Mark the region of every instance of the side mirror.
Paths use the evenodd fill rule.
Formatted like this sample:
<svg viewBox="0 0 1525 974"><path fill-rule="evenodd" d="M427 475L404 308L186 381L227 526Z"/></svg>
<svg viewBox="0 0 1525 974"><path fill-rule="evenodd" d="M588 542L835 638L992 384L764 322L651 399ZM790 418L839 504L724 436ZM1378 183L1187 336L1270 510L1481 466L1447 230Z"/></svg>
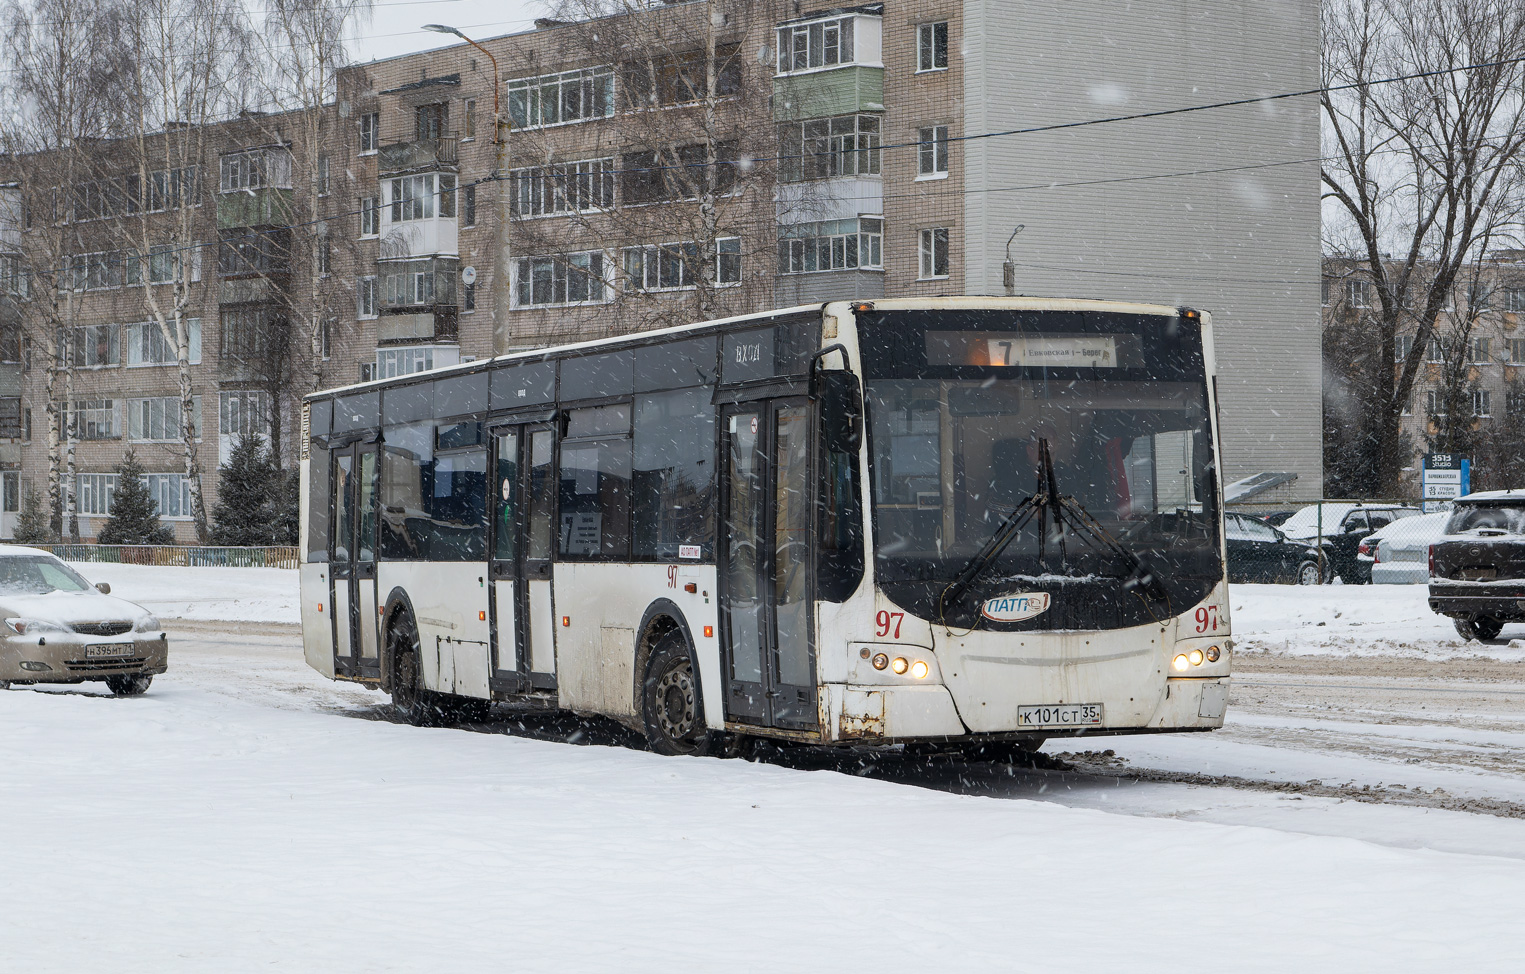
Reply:
<svg viewBox="0 0 1525 974"><path fill-rule="evenodd" d="M818 373L818 396L824 445L827 451L854 454L860 449L862 441L862 401L859 381L852 372L839 370Z"/></svg>
<svg viewBox="0 0 1525 974"><path fill-rule="evenodd" d="M109 595L111 591L111 587L109 583L103 582L97 582L94 587L102 594L106 594Z"/></svg>

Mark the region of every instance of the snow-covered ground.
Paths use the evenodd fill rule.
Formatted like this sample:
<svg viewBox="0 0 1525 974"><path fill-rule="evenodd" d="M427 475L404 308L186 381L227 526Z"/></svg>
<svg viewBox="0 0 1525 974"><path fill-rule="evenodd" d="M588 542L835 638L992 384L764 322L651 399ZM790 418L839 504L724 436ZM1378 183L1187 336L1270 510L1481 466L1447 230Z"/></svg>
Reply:
<svg viewBox="0 0 1525 974"><path fill-rule="evenodd" d="M541 971L814 970L944 971L1419 970L1519 971L1521 952L1513 932L1525 881L1525 728L1509 695L1524 697L1516 649L1460 643L1446 621L1428 614L1421 587L1234 587L1234 619L1244 666L1224 732L1049 743L1073 769L1050 771L834 754L772 763L667 759L624 747L567 743L608 738L549 721L540 741L506 718L470 729L420 729L388 723L381 694L324 680L304 666L295 634L262 632L247 621L296 621L296 572L246 569L162 569L85 565L82 572L166 616L231 619L175 629L171 668L144 698L114 699L90 687L1 693L0 971L431 971L510 967ZM1353 695L1378 688L1382 707Z"/></svg>
<svg viewBox="0 0 1525 974"><path fill-rule="evenodd" d="M300 624L297 570L267 568L165 567L94 563L70 563L91 582L108 582L113 594L143 605L163 618L197 620L268 622Z"/></svg>
<svg viewBox="0 0 1525 974"><path fill-rule="evenodd" d="M0 693L0 739L8 743L0 800L7 838L0 866L0 935L6 971L425 971L511 968L544 971L801 970L986 971L1377 970L1518 971L1515 921L1525 890L1517 821L1470 815L1514 847L1489 856L1287 830L1284 821L1302 813L1388 838L1416 814L1440 830L1462 816L1165 785L1140 785L1187 817L1109 813L1098 793L1110 789L1125 806L1130 788L1037 775L1017 789L1091 792L1090 803L975 796L854 776L735 761L667 759L625 748L558 743L454 729L419 729L373 720L378 694L321 680L303 668L288 639L245 634L190 637L173 670L143 699L61 691ZM1257 825L1226 825L1201 819L1214 804Z"/></svg>

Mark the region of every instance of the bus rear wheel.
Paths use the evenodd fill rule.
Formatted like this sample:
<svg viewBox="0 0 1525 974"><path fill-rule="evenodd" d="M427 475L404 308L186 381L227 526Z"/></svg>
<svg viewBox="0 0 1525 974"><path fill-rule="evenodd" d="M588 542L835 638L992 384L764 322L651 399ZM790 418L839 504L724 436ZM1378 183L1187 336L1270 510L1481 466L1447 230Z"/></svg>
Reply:
<svg viewBox="0 0 1525 974"><path fill-rule="evenodd" d="M710 732L704 725L697 683L685 641L679 632L673 631L660 638L648 662L642 688L643 722L647 741L653 751L660 754L701 756L711 754L718 746L721 735Z"/></svg>
<svg viewBox="0 0 1525 974"><path fill-rule="evenodd" d="M406 722L415 726L430 726L438 720L438 713L427 693L420 687L421 679L417 630L410 616L403 612L388 632L388 652L391 668L390 690L394 709Z"/></svg>

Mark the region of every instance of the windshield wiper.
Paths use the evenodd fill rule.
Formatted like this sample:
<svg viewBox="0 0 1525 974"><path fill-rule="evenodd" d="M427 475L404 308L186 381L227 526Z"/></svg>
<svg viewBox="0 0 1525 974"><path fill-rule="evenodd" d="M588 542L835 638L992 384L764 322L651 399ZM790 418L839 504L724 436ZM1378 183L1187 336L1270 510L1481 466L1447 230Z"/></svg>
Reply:
<svg viewBox="0 0 1525 974"><path fill-rule="evenodd" d="M1039 564L1043 571L1048 572L1046 546L1051 518L1060 554L1061 570L1069 569L1066 541L1066 525L1078 534L1089 537L1120 558L1126 570L1122 577L1124 590L1137 592L1147 605L1150 599L1169 601L1156 576L1146 569L1136 555L1112 537L1088 511L1070 495L1059 495L1056 476L1047 438L1038 440L1038 489L1005 517L992 536L943 591L939 599L939 616L944 618L946 606L957 602L985 570L1018 535L1027 522L1036 514L1039 520Z"/></svg>

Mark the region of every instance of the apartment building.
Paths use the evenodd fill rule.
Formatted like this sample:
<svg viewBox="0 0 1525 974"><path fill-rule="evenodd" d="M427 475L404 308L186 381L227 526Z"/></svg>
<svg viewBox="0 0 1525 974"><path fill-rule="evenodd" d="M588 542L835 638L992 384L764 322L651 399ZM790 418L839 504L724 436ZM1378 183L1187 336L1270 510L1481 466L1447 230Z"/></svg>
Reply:
<svg viewBox="0 0 1525 974"><path fill-rule="evenodd" d="M1310 99L1033 133L1018 130L1312 87L1318 61L1316 4L1172 2L1134 11L1092 1L1029 11L1013 30L1010 7L981 0L902 0L857 7L813 8L792 0L659 4L631 15L575 22L538 21L534 30L346 68L321 118L265 117L219 132L202 165L220 179L203 187L222 249L200 278L202 453L209 502L228 438L249 427L290 448L295 398L310 387L413 372L477 357L765 308L843 298L1008 292L1079 296L1182 304L1212 310L1217 324L1226 480L1282 471L1293 494L1321 483L1317 169L1317 103ZM81 365L73 379L110 406L76 448L81 488L103 484L129 444L171 477L176 446L141 438L143 402L164 392L149 378L177 371L124 359L135 314L85 290L94 326L118 328L118 359ZM36 436L19 446L20 482L44 483L47 459ZM21 405L40 419L39 379L28 370ZM494 102L509 125L500 179ZM190 524L167 502L162 507L186 539ZM99 529L95 492L85 535Z"/></svg>
<svg viewBox="0 0 1525 974"><path fill-rule="evenodd" d="M1412 452L1405 474L1406 497L1419 500L1422 458L1437 442L1446 453L1444 432L1458 429L1473 445L1474 486L1495 485L1489 474L1501 472L1503 466L1486 453L1500 427L1525 428L1525 251L1501 250L1463 272L1463 281L1446 297L1402 416L1401 429ZM1321 298L1326 329L1339 329L1341 333L1372 334L1352 324L1377 312L1378 298L1372 278L1359 262L1341 258L1325 258ZM1404 323L1395 336L1392 367L1397 371L1414 349L1416 326Z"/></svg>

